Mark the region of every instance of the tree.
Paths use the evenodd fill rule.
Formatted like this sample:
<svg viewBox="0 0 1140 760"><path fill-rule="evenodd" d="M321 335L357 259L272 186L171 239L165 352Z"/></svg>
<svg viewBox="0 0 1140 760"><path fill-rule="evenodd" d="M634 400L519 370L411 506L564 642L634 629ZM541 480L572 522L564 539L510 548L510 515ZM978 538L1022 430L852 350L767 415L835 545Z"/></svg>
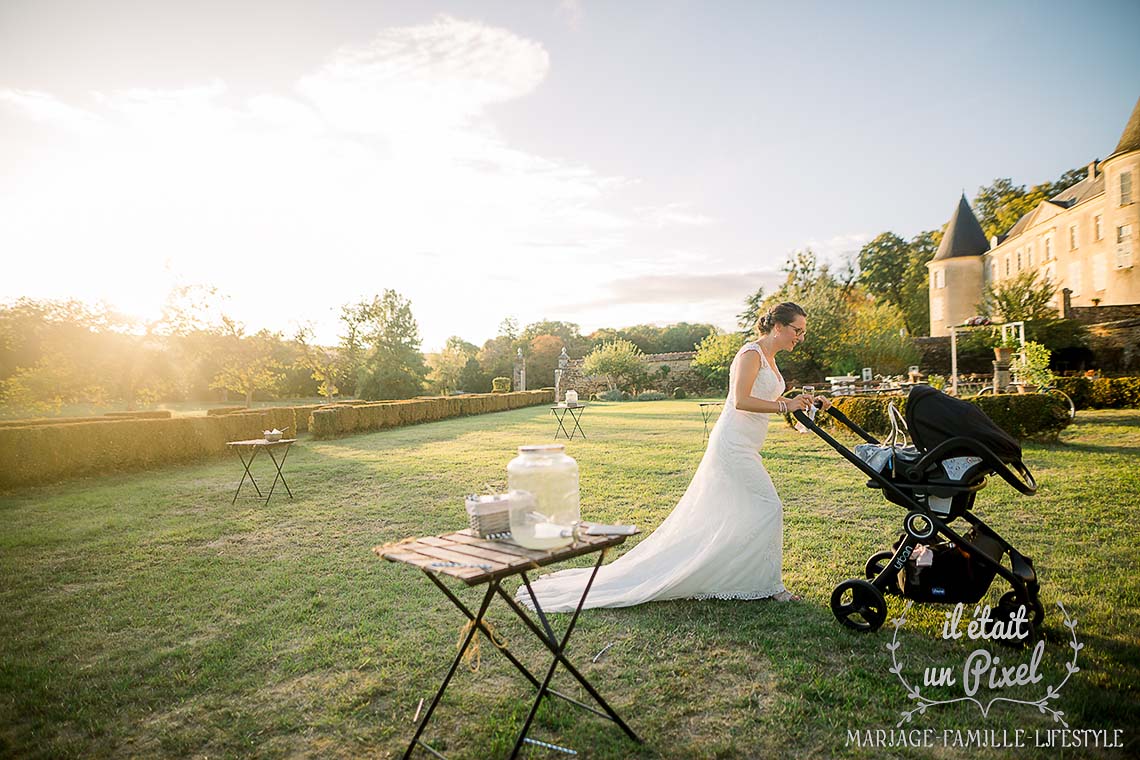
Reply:
<svg viewBox="0 0 1140 760"><path fill-rule="evenodd" d="M892 306L900 315L904 326L911 335L921 335L927 332L929 324L928 274L926 263L932 259L937 250L936 236L940 240L940 233L924 232L908 242L892 232L884 232L865 245L858 253L859 283L875 297L877 302Z"/></svg>
<svg viewBox="0 0 1140 760"><path fill-rule="evenodd" d="M1025 214L1033 210L1042 201L1054 196L1084 178L1087 169L1083 167L1066 171L1055 182L1046 182L1027 189L1024 185L1014 185L1011 178L997 178L989 186L980 187L972 205L983 230L988 238L1005 233Z"/></svg>
<svg viewBox="0 0 1140 760"><path fill-rule="evenodd" d="M1048 319L1055 319L1058 315L1051 303L1055 297L1055 285L1047 279L1041 278L1037 272L1023 272L1014 278L986 286L983 292L981 301L976 307L980 313L994 317L1006 322Z"/></svg>
<svg viewBox="0 0 1140 760"><path fill-rule="evenodd" d="M761 306L765 303L764 288L760 287L751 295L746 298L745 308L737 317L741 335L747 340L755 335L758 321L763 310Z"/></svg>
<svg viewBox="0 0 1140 760"><path fill-rule="evenodd" d="M482 393L490 392L492 377L484 372L477 358L473 356L467 360L459 377L459 387L469 392Z"/></svg>
<svg viewBox="0 0 1140 760"><path fill-rule="evenodd" d="M280 335L264 329L251 336L245 336L245 326L228 316L222 316L224 334L224 356L221 369L213 380L212 387L235 391L244 394L246 406L252 406L254 392L274 389L281 376L281 366L274 355L274 350L280 341Z"/></svg>
<svg viewBox="0 0 1140 760"><path fill-rule="evenodd" d="M808 336L785 361L788 377L821 378L835 368L842 356L842 336L853 315L853 305L859 294L854 268L850 263L833 273L829 264L819 264L816 255L809 249L793 252L782 268L786 276L785 282L762 305L763 311L783 301L792 301L804 308L808 316Z"/></svg>
<svg viewBox="0 0 1140 760"><path fill-rule="evenodd" d="M642 361L642 353L635 344L627 340L620 339L602 344L585 357L581 370L587 376L605 376L609 390L626 389L635 384L644 372Z"/></svg>
<svg viewBox="0 0 1140 760"><path fill-rule="evenodd" d="M352 307L366 356L359 373L358 395L369 400L410 398L422 392L426 370L422 353L418 325L412 313L410 302L394 290L386 289L382 295L374 296L371 302L362 302Z"/></svg>
<svg viewBox="0 0 1140 760"><path fill-rule="evenodd" d="M877 374L892 375L904 373L908 367L921 363L922 354L905 332L904 323L900 312L889 304L878 302L868 296L854 301L850 319L838 341L836 356L832 369L838 373L855 374L863 367L872 367Z"/></svg>
<svg viewBox="0 0 1140 760"><path fill-rule="evenodd" d="M504 336L513 341L519 337L519 330L518 321L515 317L508 316L501 321L498 327L498 334Z"/></svg>
<svg viewBox="0 0 1140 760"><path fill-rule="evenodd" d="M691 365L706 381L710 386L720 389L726 388L728 384L730 366L737 352L747 339L739 333L715 334L707 335L697 347L697 352Z"/></svg>
<svg viewBox="0 0 1140 760"><path fill-rule="evenodd" d="M430 370L427 380L433 389L445 393L460 390L472 390L462 385L462 375L470 359L474 357L478 351L477 347L457 336L452 336L447 339L443 350L438 354L431 355L428 359Z"/></svg>
<svg viewBox="0 0 1140 760"><path fill-rule="evenodd" d="M313 328L309 324L298 329L295 337L300 353L299 364L310 371L310 377L318 383L317 393L330 401L340 392L340 386L347 373L340 353L316 345L313 340Z"/></svg>
<svg viewBox="0 0 1140 760"><path fill-rule="evenodd" d="M540 388L554 385L554 372L558 366L558 358L564 346L563 340L559 337L553 335L545 334L532 338L525 352L527 363L527 381L528 387Z"/></svg>
<svg viewBox="0 0 1140 760"><path fill-rule="evenodd" d="M697 345L706 337L717 332L717 328L711 324L693 324L681 322L667 326L662 330L656 352L661 353L681 352L694 351Z"/></svg>

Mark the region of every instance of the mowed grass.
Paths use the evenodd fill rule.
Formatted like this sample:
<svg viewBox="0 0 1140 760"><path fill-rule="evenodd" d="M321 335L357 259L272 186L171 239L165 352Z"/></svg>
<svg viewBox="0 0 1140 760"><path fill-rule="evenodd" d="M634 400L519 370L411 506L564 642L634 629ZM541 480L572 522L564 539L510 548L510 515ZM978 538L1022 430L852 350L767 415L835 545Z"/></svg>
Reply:
<svg viewBox="0 0 1140 760"><path fill-rule="evenodd" d="M16 757L397 757L404 751L419 700L429 701L452 659L463 618L419 571L376 558L373 545L465 527L462 495L505 487L505 467L519 444L551 440L554 421L543 407L441 422L324 442L305 439L291 452L285 472L297 498L229 503L241 469L236 459L137 474L113 475L0 496L0 755ZM646 742L637 746L606 721L549 699L530 734L597 758L896 757L976 757L977 749L868 749L848 745L848 732L892 728L913 704L889 669L892 626L864 636L840 627L827 606L835 584L862 575L865 557L893 542L905 513L863 485L864 479L821 441L775 422L762 454L785 503L785 581L804 603L677 601L582 613L571 642L570 656ZM1002 690L1002 695L1033 701L1064 676L1068 637L1056 601L1078 619L1079 668L1052 703L1073 728L1123 729L1135 754L1140 680L1140 589L1135 522L1140 506L1140 410L1083 412L1058 444L1027 444L1026 459L1042 486L1038 496L1026 499L996 480L979 495L976 511L1037 563L1047 610L1044 682ZM567 444L581 468L582 512L587 520L638 523L646 536L676 504L703 454L702 422L695 400L590 405L581 421L590 439ZM484 639L479 673L460 669L425 737L454 758L506 756L532 700L530 686ZM961 666L976 642L941 640L944 606L916 605L899 635L899 657L912 684L928 666ZM1061 726L1034 708L999 702L985 718L969 702L933 708L905 728L1043 730ZM517 655L540 675L549 663L539 645L499 600L489 617ZM986 751L983 756L1054 757L1057 750L1034 748ZM554 687L590 701L569 675L559 671ZM472 606L483 591L449 584ZM997 648L1006 662L1028 660L1028 653ZM532 747L527 756L558 756ZM1088 754L1121 757L1120 749ZM904 605L891 599L892 619Z"/></svg>

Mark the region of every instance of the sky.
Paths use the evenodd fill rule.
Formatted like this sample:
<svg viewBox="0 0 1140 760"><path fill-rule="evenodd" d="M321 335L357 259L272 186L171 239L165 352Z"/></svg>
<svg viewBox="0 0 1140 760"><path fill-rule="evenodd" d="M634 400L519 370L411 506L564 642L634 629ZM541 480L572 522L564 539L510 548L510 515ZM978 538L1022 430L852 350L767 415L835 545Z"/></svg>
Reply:
<svg viewBox="0 0 1140 760"><path fill-rule="evenodd" d="M807 247L836 262L884 230L909 237L944 224L959 200L999 176L1032 185L1111 153L1140 93L1140 3L642 1L282 0L100 0L0 0L0 300L78 298L152 320L175 287L212 286L227 297L225 310L252 330L312 326L321 342L336 342L340 308L392 288L410 300L427 351L438 350L451 334L481 345L507 316L523 325L545 319L575 322L584 330L689 320L732 329L748 294L777 286L788 254Z"/></svg>

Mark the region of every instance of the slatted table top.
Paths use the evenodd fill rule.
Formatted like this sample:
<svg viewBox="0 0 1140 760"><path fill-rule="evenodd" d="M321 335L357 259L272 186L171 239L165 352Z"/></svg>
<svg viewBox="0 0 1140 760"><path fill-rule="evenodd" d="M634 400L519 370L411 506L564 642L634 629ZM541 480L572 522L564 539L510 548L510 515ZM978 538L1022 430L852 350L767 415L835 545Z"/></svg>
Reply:
<svg viewBox="0 0 1140 760"><path fill-rule="evenodd" d="M406 563L434 573L441 573L463 580L468 586L472 586L620 544L625 540L626 536L583 536L568 546L551 550L531 550L512 543L480 538L471 528L452 533L420 538L413 541L377 546L372 549L377 555L389 561ZM433 563L455 562L464 565L484 565L488 567L450 566L432 566Z"/></svg>
<svg viewBox="0 0 1140 760"><path fill-rule="evenodd" d="M294 438L281 439L277 441L269 441L263 438L261 439L255 439L236 441L231 441L226 443L227 446L242 447L273 447L295 443L298 440Z"/></svg>

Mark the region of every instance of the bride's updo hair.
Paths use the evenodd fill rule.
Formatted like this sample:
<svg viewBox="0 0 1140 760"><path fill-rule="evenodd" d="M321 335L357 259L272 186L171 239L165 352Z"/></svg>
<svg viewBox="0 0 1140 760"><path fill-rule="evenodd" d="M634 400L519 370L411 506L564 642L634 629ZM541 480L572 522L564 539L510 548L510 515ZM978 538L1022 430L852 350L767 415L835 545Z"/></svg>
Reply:
<svg viewBox="0 0 1140 760"><path fill-rule="evenodd" d="M803 308L792 302L783 302L773 307L758 320L757 329L760 334L767 335L772 331L776 324L789 325L799 316L808 316Z"/></svg>

